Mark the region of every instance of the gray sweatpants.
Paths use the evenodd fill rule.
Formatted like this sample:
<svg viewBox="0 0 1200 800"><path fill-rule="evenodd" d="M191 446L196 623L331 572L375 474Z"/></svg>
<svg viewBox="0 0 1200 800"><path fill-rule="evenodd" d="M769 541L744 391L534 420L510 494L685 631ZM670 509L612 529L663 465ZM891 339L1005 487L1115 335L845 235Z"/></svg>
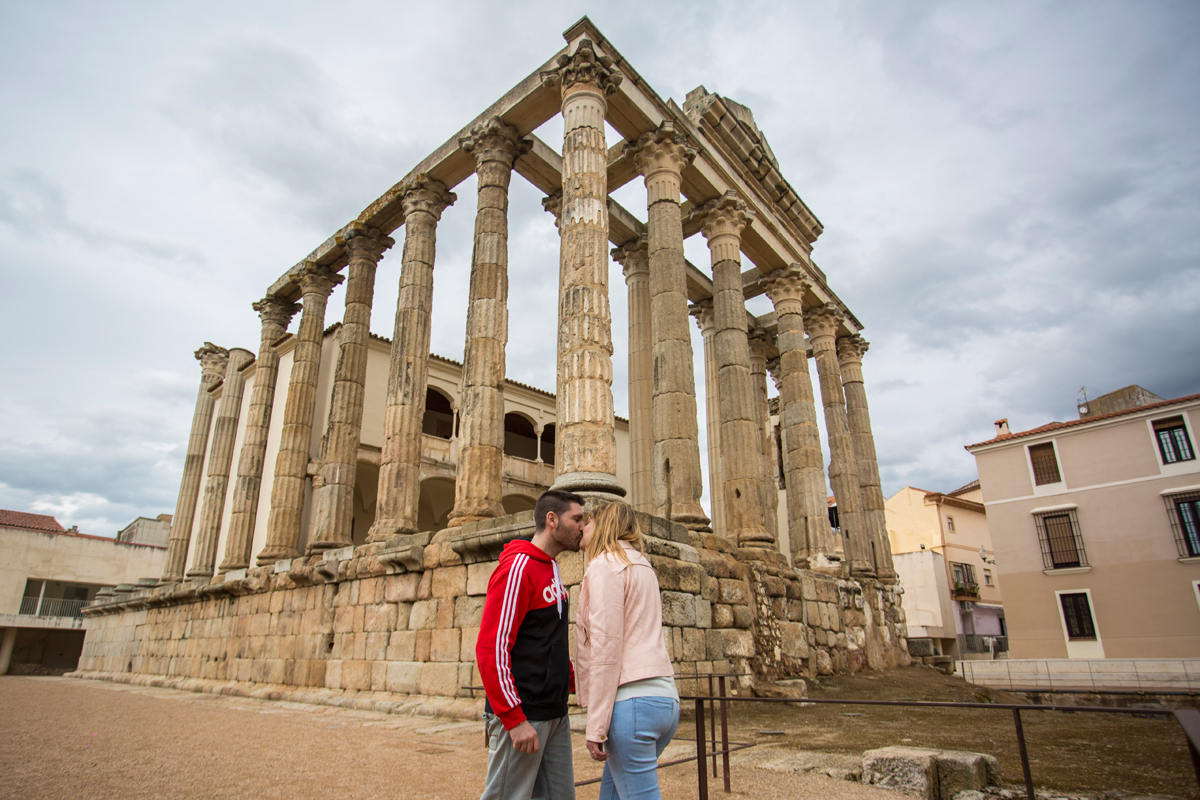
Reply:
<svg viewBox="0 0 1200 800"><path fill-rule="evenodd" d="M484 714L489 746L486 786L480 800L574 800L575 796L570 727L568 717L545 721L529 721L539 736L539 751L533 754L520 753L513 748L511 738L498 717L491 714Z"/></svg>

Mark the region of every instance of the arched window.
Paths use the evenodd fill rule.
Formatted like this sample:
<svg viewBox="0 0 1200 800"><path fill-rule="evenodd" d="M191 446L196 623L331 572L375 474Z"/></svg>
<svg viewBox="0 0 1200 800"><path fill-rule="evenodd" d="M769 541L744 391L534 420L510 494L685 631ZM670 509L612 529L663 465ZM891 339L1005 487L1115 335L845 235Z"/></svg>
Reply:
<svg viewBox="0 0 1200 800"><path fill-rule="evenodd" d="M522 415L514 413L505 414L504 423L505 432L504 447L504 454L529 460L536 460L538 442L534 426L530 420Z"/></svg>
<svg viewBox="0 0 1200 800"><path fill-rule="evenodd" d="M555 463L555 436L556 428L555 424L551 423L544 426L540 444L542 459L546 464L553 466Z"/></svg>
<svg viewBox="0 0 1200 800"><path fill-rule="evenodd" d="M422 433L445 439L451 439L453 435L453 410L449 399L439 391L433 388L428 388L426 394L426 400L422 426Z"/></svg>

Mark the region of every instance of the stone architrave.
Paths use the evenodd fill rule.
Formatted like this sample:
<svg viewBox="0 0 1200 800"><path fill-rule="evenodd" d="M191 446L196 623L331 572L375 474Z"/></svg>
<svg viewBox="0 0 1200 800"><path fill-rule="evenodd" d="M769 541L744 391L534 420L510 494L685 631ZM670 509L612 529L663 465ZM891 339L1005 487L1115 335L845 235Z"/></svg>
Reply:
<svg viewBox="0 0 1200 800"><path fill-rule="evenodd" d="M714 334L716 330L713 321L713 301L709 298L695 302L689 308L691 315L695 318L703 340L705 375L707 453L709 468L709 499L712 516L711 522L714 533L719 536L726 536L724 504L724 493L716 488L724 485L721 468L719 382L719 372Z"/></svg>
<svg viewBox="0 0 1200 800"><path fill-rule="evenodd" d="M367 542L383 541L392 536L417 532L422 427L427 388L437 224L444 209L458 198L441 183L421 174L412 180L402 194L405 234L390 363L375 521L368 537Z"/></svg>
<svg viewBox="0 0 1200 800"><path fill-rule="evenodd" d="M268 435L275 395L279 363L279 357L274 348L275 343L285 336L287 327L299 306L285 297L269 296L253 304L253 309L258 312L262 323L259 353L256 360L253 384L234 488L231 513L224 558L219 568L220 573L246 568L250 563Z"/></svg>
<svg viewBox="0 0 1200 800"><path fill-rule="evenodd" d="M508 193L514 161L527 151L531 143L521 138L518 130L495 117L460 138L460 146L475 157L478 182L478 198L466 327L460 421L460 445L455 484L456 499L447 524L452 527L503 515L504 388L508 326Z"/></svg>
<svg viewBox="0 0 1200 800"><path fill-rule="evenodd" d="M327 303L330 293L344 278L327 267L308 262L292 274L301 291L302 311L296 339L273 482L266 544L256 558L259 566L298 556L307 470L311 455L311 443Z"/></svg>
<svg viewBox="0 0 1200 800"><path fill-rule="evenodd" d="M604 129L608 95L615 91L622 78L607 55L597 55L591 40L583 39L573 53L559 56L557 69L543 74L544 81L561 88L564 129L560 243L559 324L556 418L556 488L578 492L598 500L614 500L626 494L616 477L616 447L612 392L612 348L608 280L607 152Z"/></svg>
<svg viewBox="0 0 1200 800"><path fill-rule="evenodd" d="M869 538L868 560L873 564L878 579L886 583L897 582L886 524L884 502L862 370L862 359L869 347L869 343L859 335L838 337L836 346L847 407L848 424L855 451L863 512Z"/></svg>
<svg viewBox="0 0 1200 800"><path fill-rule="evenodd" d="M846 414L846 405L835 340L843 321L842 313L830 302L805 311L804 318L818 369L830 454L829 476L838 507L838 516L851 575L855 577L874 577L875 571L869 559L869 537L863 515L855 449Z"/></svg>
<svg viewBox="0 0 1200 800"><path fill-rule="evenodd" d="M186 454L182 480L172 521L165 565L160 584L174 583L183 580L186 561L202 477L203 465L215 402L210 391L223 377L228 361L228 351L208 342L195 352L195 358L200 362L202 374Z"/></svg>
<svg viewBox="0 0 1200 800"><path fill-rule="evenodd" d="M755 422L760 434L762 462L762 498L766 526L773 539L778 543L778 482L776 476L776 451L768 401L766 366L770 344L765 332L759 327L749 338L749 350L751 379L755 396Z"/></svg>
<svg viewBox="0 0 1200 800"><path fill-rule="evenodd" d="M186 573L188 578L213 577L219 533L227 495L235 441L245 382L242 370L255 359L250 351L240 348L231 348L213 426L211 447L208 462L208 471L196 533L196 540L190 567Z"/></svg>
<svg viewBox="0 0 1200 800"><path fill-rule="evenodd" d="M649 280L653 343L653 386L652 409L654 514L680 523L695 531L711 531L710 521L700 504L703 488L700 464L697 411L691 340L689 331L687 286L680 202L681 172L697 154L688 144L685 134L675 131L672 121L626 145L624 152L643 177L647 191Z"/></svg>
<svg viewBox="0 0 1200 800"><path fill-rule="evenodd" d="M810 285L802 266L795 264L765 275L760 282L774 306L778 321L778 365L773 371L779 392L781 437L783 446L783 466L789 517L790 546L793 566L832 574L841 572L844 550L840 539L834 535L829 522L824 460L817 421L814 393L809 374L803 315L803 302Z"/></svg>
<svg viewBox="0 0 1200 800"><path fill-rule="evenodd" d="M323 440L320 474L314 478L315 508L307 550L311 553L352 545L354 504L353 499L365 393L370 318L377 265L384 252L394 244L394 240L377 229L357 223L346 234L345 244L348 256L345 311L340 334L328 423Z"/></svg>
<svg viewBox="0 0 1200 800"><path fill-rule="evenodd" d="M647 513L653 513L653 438L651 422L653 391L653 349L649 259L647 237L643 235L633 241L612 250L612 258L622 266L628 290L629 358L628 375L629 399L631 474L631 500L635 509Z"/></svg>
<svg viewBox="0 0 1200 800"><path fill-rule="evenodd" d="M763 471L762 438L756 421L755 396L751 379L747 319L741 274L741 232L755 214L731 191L693 211L709 244L712 259L714 338L718 363L722 469L727 535L741 547L776 549L777 545L767 528L762 500Z"/></svg>

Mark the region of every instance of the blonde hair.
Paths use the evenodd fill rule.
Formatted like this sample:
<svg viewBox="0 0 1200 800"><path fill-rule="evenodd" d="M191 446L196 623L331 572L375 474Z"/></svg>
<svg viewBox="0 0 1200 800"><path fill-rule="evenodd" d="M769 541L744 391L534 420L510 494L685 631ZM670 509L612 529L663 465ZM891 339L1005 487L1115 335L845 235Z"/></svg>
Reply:
<svg viewBox="0 0 1200 800"><path fill-rule="evenodd" d="M640 553L643 549L642 535L635 512L631 506L622 502L612 502L601 506L591 512L591 519L594 524L593 531L585 551L586 558L590 561L606 553L612 553L618 559L627 565L632 564L619 542L627 542Z"/></svg>

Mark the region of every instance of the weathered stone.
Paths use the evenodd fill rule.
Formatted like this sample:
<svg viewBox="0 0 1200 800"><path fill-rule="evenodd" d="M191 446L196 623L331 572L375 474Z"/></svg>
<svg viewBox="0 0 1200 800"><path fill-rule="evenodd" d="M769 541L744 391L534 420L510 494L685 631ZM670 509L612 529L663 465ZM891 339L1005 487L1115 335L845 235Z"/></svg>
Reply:
<svg viewBox="0 0 1200 800"><path fill-rule="evenodd" d="M939 800L937 755L938 751L924 748L906 747L888 747L867 751L863 755L863 783L895 789L922 797L926 800Z"/></svg>

